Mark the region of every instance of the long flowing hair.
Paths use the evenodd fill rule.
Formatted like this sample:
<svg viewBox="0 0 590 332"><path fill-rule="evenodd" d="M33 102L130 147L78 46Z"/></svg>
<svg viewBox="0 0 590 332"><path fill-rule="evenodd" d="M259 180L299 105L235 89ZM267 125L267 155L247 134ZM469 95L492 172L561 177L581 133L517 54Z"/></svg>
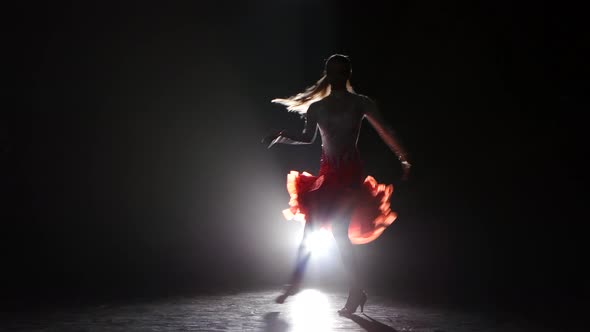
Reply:
<svg viewBox="0 0 590 332"><path fill-rule="evenodd" d="M271 102L281 104L287 106L288 111L296 112L304 116L306 113L308 108L311 104L324 98L329 95L331 91L331 87L328 81L326 73L327 66L330 61L340 61L345 63L350 68L351 64L348 56L339 54L334 54L327 59L325 63L323 75L315 84L307 88L302 92L287 98L278 98L271 100ZM349 92L354 93L350 80L347 80L346 84L346 88Z"/></svg>

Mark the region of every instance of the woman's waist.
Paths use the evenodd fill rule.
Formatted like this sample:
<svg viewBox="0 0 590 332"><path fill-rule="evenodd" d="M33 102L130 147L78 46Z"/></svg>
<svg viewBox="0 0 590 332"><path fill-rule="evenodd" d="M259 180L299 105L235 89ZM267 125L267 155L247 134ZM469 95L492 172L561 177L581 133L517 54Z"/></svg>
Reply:
<svg viewBox="0 0 590 332"><path fill-rule="evenodd" d="M358 149L355 147L343 149L328 149L322 146L322 150L321 155L322 160L331 164L335 165L347 162L355 161L360 160L360 155Z"/></svg>
<svg viewBox="0 0 590 332"><path fill-rule="evenodd" d="M320 165L320 174L339 174L353 176L362 174L362 162L360 158L360 155L357 149L347 151L336 154L330 154L326 151L322 150Z"/></svg>

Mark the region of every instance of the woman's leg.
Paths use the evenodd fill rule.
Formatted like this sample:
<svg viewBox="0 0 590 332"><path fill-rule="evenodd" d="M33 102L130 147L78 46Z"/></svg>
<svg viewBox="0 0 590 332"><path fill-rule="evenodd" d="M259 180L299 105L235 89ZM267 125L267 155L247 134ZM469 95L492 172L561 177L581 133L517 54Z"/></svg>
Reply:
<svg viewBox="0 0 590 332"><path fill-rule="evenodd" d="M343 316L352 315L360 304L361 312L368 297L362 288L363 282L362 283L356 252L356 247L351 242L348 236L348 230L352 215L352 208L343 210L348 212L340 214L340 219L335 221L332 226L332 231L340 252L345 270L347 274L349 285L349 294L345 306L337 312Z"/></svg>
<svg viewBox="0 0 590 332"><path fill-rule="evenodd" d="M311 255L311 251L307 244L307 240L312 231L311 223L307 222L305 223L302 239L298 248L295 264L295 267L289 283L285 292L276 299L276 303L283 303L289 295L293 295L298 292L304 275L304 273Z"/></svg>
<svg viewBox="0 0 590 332"><path fill-rule="evenodd" d="M311 254L310 248L308 246L308 239L311 234L312 230L311 223L306 223L304 227L303 237L298 248L295 267L291 280L291 284L299 288L306 268L310 258Z"/></svg>
<svg viewBox="0 0 590 332"><path fill-rule="evenodd" d="M358 292L362 289L361 285L360 274L358 268L358 263L356 255L355 248L350 241L348 235L348 229L350 221L350 214L346 214L346 215L332 224L332 233L337 244L348 279L349 289L352 294Z"/></svg>

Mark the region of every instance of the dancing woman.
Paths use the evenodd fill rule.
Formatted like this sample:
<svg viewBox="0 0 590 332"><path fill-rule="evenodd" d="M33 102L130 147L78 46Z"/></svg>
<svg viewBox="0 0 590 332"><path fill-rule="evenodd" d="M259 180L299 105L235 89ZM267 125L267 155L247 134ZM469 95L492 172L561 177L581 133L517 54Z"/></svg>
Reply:
<svg viewBox="0 0 590 332"><path fill-rule="evenodd" d="M411 166L407 154L391 128L384 120L374 102L367 97L355 93L350 83L351 63L347 56L335 53L325 62L324 75L318 82L301 93L287 99L274 99L273 102L287 106L287 110L298 112L305 117L305 127L302 133L282 131L274 132L262 140L269 148L278 143L287 144L312 144L319 128L322 144L319 176L314 176L306 172L291 171L287 178L287 189L291 196L290 207L283 212L287 219L301 220L305 222L303 239L299 247L294 272L284 293L277 297L276 302L282 303L290 296L298 292L310 254L305 242L312 231L321 228L330 229L337 243L349 281L349 295L345 306L338 312L342 315L352 315L360 305L361 313L368 297L362 287L353 250L353 245L369 243L377 238L398 217L390 208L389 200L394 186L380 184L371 176L365 176L357 145L362 121L365 117L375 129L381 138L400 160L403 172L402 179L406 179Z"/></svg>

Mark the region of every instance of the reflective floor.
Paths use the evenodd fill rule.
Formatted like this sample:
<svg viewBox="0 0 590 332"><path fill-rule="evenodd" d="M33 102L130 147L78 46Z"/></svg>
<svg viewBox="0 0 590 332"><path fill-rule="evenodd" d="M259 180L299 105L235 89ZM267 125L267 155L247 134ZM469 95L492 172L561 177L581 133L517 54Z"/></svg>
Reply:
<svg viewBox="0 0 590 332"><path fill-rule="evenodd" d="M251 292L172 299L123 305L100 305L40 314L12 314L2 313L0 324L0 331L183 331L377 331L427 331L431 332L496 331L550 331L521 320L500 318L495 315L470 314L439 309L407 306L396 304L384 298L370 294L363 314L358 312L350 318L338 316L337 310L341 308L346 299L346 293L328 293L313 289L305 289L282 304L273 303L278 291Z"/></svg>

